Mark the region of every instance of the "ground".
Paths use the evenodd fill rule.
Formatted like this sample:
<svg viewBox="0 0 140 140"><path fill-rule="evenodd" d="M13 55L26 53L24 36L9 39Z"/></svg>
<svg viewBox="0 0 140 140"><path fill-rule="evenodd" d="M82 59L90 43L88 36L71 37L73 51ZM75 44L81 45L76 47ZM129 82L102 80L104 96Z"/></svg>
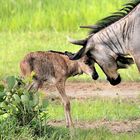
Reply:
<svg viewBox="0 0 140 140"><path fill-rule="evenodd" d="M111 85L107 82L99 82L93 81L95 82L67 82L66 85L66 93L69 97L73 99L73 98L80 99L85 99L95 97L109 97L114 98L120 96L118 97L127 98L137 98L140 94L140 90L139 92L140 87L140 83L138 82L123 82L120 84L116 86L113 86ZM46 95L51 97L55 97L55 98L59 97L59 95L57 91L53 87L49 87L49 89L47 89L47 91Z"/></svg>
<svg viewBox="0 0 140 140"><path fill-rule="evenodd" d="M99 82L93 81L95 82L68 82L66 85L66 92L68 96L69 96L71 100L74 99L84 100L88 99L97 98L95 97L104 98L119 98L117 97L124 99L132 99L137 100L140 96L140 90L139 92L140 87L140 83L138 82L123 82L120 84L116 86L113 86L111 85L107 82ZM122 121L114 121L102 120L91 122L93 121L87 121L73 122L75 123L75 127L86 129L88 128L91 129L102 127L106 127L107 128L114 133L127 132L134 132L140 129L140 119L135 119L137 120L128 121L124 120ZM48 88L47 89L46 96L54 100L57 98L59 98L59 95L55 88L51 87L50 87ZM63 120L54 120L49 122L49 124L53 126L60 126L65 125L65 121Z"/></svg>

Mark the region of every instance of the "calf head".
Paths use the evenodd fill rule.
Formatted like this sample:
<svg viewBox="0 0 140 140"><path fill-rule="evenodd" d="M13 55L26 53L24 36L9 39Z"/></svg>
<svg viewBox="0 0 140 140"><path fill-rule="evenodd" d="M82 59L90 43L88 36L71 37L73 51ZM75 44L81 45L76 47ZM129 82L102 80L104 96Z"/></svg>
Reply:
<svg viewBox="0 0 140 140"><path fill-rule="evenodd" d="M78 63L78 66L82 72L91 76L93 78L91 79L97 80L98 78L99 77L94 65L95 63L95 61L94 60L89 57L91 56L86 55L85 56L78 60L77 59ZM70 58L71 58L76 54L69 52L67 52L66 50L65 54Z"/></svg>

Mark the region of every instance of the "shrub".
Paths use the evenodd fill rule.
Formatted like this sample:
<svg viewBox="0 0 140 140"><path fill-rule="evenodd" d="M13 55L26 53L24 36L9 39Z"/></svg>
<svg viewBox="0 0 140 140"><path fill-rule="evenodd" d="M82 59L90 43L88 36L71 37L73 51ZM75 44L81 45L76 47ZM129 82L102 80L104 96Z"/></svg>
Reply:
<svg viewBox="0 0 140 140"><path fill-rule="evenodd" d="M23 80L17 77L11 76L10 76L5 79L4 84L1 84L0 87L0 114L2 115L7 114L7 116L13 116L17 119L19 124L21 125L25 125L30 123L33 119L39 116L43 111L41 106L42 106L39 101L39 93L36 93L32 91L28 91L27 88L26 80Z"/></svg>

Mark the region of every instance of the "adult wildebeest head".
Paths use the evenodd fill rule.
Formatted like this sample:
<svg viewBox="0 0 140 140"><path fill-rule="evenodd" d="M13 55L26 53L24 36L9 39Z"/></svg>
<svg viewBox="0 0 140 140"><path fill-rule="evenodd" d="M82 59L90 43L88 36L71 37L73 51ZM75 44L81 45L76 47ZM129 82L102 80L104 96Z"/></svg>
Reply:
<svg viewBox="0 0 140 140"><path fill-rule="evenodd" d="M122 68L126 68L130 65L134 63L133 59L129 57L121 55L117 55L107 48L103 47L99 47L99 45L97 48L93 46L94 47L90 49L86 46L85 48L85 46L79 50L73 57L71 57L72 60L76 60L86 55L100 66L104 73L106 74L107 78L107 80L111 83L109 84L115 85L119 84L121 82L121 78L119 72L118 74L117 70ZM75 44L78 42L73 40L69 41L74 44ZM90 40L89 43L91 43Z"/></svg>
<svg viewBox="0 0 140 140"><path fill-rule="evenodd" d="M140 31L140 0L135 0L130 3L126 4L123 9L106 18L105 18L97 23L96 26L82 26L82 28L88 28L92 29L89 36L85 39L81 40L70 40L71 43L78 45L82 45L83 47L76 54L72 59L75 60L80 58L85 55L89 55L102 69L106 75L109 82L113 85L120 83L121 79L119 73L116 71L119 69L118 64L117 62L120 58L124 60L129 59L125 57L130 55L132 55L138 67L138 68L140 72L140 60L139 62L140 54L140 43L139 39ZM134 62L132 58L131 57L127 63L129 65Z"/></svg>

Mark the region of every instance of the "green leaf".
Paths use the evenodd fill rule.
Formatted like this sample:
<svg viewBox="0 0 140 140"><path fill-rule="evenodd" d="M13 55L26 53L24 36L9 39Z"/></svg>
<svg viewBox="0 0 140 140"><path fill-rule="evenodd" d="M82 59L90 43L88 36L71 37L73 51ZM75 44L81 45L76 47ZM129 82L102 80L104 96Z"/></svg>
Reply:
<svg viewBox="0 0 140 140"><path fill-rule="evenodd" d="M33 101L29 101L29 109L32 109L34 105L34 102Z"/></svg>
<svg viewBox="0 0 140 140"><path fill-rule="evenodd" d="M4 108L8 106L4 103L6 102L2 102L0 105L1 108Z"/></svg>
<svg viewBox="0 0 140 140"><path fill-rule="evenodd" d="M0 85L0 92L3 92L4 90L4 85Z"/></svg>
<svg viewBox="0 0 140 140"><path fill-rule="evenodd" d="M22 95L21 98L22 103L27 106L29 103L29 97L26 95Z"/></svg>
<svg viewBox="0 0 140 140"><path fill-rule="evenodd" d="M1 109L0 111L0 115L1 115L5 114Z"/></svg>
<svg viewBox="0 0 140 140"><path fill-rule="evenodd" d="M6 81L7 85L10 90L13 88L16 82L16 78L13 76L8 76L6 79Z"/></svg>
<svg viewBox="0 0 140 140"><path fill-rule="evenodd" d="M39 96L36 94L34 94L33 99L34 106L38 105L39 103Z"/></svg>
<svg viewBox="0 0 140 140"><path fill-rule="evenodd" d="M14 94L13 97L14 98L16 103L20 103L21 99L20 98L17 94Z"/></svg>
<svg viewBox="0 0 140 140"><path fill-rule="evenodd" d="M4 101L3 97L5 96L5 92L0 92L0 102Z"/></svg>

